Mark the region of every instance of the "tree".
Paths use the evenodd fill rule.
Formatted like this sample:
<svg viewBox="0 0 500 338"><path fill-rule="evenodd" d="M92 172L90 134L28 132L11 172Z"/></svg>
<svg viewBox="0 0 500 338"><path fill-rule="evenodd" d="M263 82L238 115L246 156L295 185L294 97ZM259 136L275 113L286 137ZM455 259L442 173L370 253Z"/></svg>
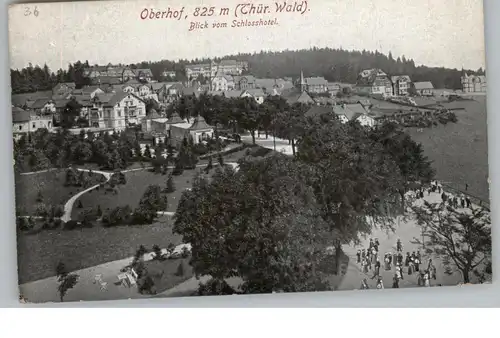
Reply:
<svg viewBox="0 0 500 338"><path fill-rule="evenodd" d="M161 190L160 186L156 185L149 185L140 200L139 205L134 212L134 220L140 224L150 224L154 219L158 211L165 211L168 205L167 201L167 197Z"/></svg>
<svg viewBox="0 0 500 338"><path fill-rule="evenodd" d="M158 260L162 260L163 258L162 250L161 249L158 245L154 245L153 247L153 251L155 255L154 258L154 259Z"/></svg>
<svg viewBox="0 0 500 338"><path fill-rule="evenodd" d="M403 209L405 204L405 195L411 185L421 185L429 183L434 178L435 172L431 165L431 163L425 155L421 144L417 143L407 134L397 127L397 125L392 123L386 123L372 132L370 137L375 141L382 145L387 155L391 157L399 167L399 171L402 177L401 184L399 191L401 198Z"/></svg>
<svg viewBox="0 0 500 338"><path fill-rule="evenodd" d="M244 280L242 287L245 293L281 291L290 292L320 290L329 289L317 267L326 249L325 233L328 229L320 217L312 190L305 184L307 175L306 167L286 156L278 154L272 157L251 161L245 161L240 164L240 170L236 172L231 168L218 169L211 182L199 176L195 180L191 191L187 191L182 195L175 218L174 232L183 235L183 242L192 244L192 255L190 263L197 275L211 275L215 280L222 281L227 277L238 276Z"/></svg>
<svg viewBox="0 0 500 338"><path fill-rule="evenodd" d="M81 208L79 209L83 208L83 205L81 200L79 200L78 203L77 208Z"/></svg>
<svg viewBox="0 0 500 338"><path fill-rule="evenodd" d="M117 149L114 149L107 157L107 168L111 170L119 169L125 167L125 164L120 155L120 154Z"/></svg>
<svg viewBox="0 0 500 338"><path fill-rule="evenodd" d="M58 292L60 297L60 301L63 302L63 300L68 291L74 287L77 284L79 276L77 274L68 272L64 264L61 262L56 266L56 271L57 279L59 283L58 288Z"/></svg>
<svg viewBox="0 0 500 338"><path fill-rule="evenodd" d="M212 158L212 156L209 156L208 161L208 163L205 169L205 173L207 173L208 174L213 167Z"/></svg>
<svg viewBox="0 0 500 338"><path fill-rule="evenodd" d="M150 147L151 146L147 145L145 147L144 153L144 157L149 158L151 158L152 157Z"/></svg>
<svg viewBox="0 0 500 338"><path fill-rule="evenodd" d="M173 181L173 176L171 173L168 177L166 185L166 193L172 193L176 190L175 185Z"/></svg>
<svg viewBox="0 0 500 338"><path fill-rule="evenodd" d="M181 261L178 266L176 272L176 276L184 276L184 265L182 261Z"/></svg>
<svg viewBox="0 0 500 338"><path fill-rule="evenodd" d="M41 191L38 191L36 199L36 202L41 203L39 202L43 202L44 198L43 200L43 195Z"/></svg>
<svg viewBox="0 0 500 338"><path fill-rule="evenodd" d="M451 207L447 207L444 203L439 204L437 203L432 204L424 200L422 205L412 207L419 225L423 227L423 238L426 239L425 245L431 247L436 254L441 257L446 268L446 273L450 274L453 273L453 268L461 273L463 278L463 283L469 283L471 275L475 270L491 260L491 224L489 213L482 209L471 208L469 211L458 211Z"/></svg>
<svg viewBox="0 0 500 338"><path fill-rule="evenodd" d="M398 189L401 185L401 177L397 165L390 157L386 155L382 146L369 138L370 131L357 123L350 123L344 124L335 118L325 116L319 120L309 121L304 131L299 146L297 159L310 167L310 183L314 188L315 195L320 207L323 220L328 223L331 231L331 238L336 250L336 265L339 269L343 244L358 243L360 236L370 234L373 228L381 226L393 229L393 217L399 209Z"/></svg>

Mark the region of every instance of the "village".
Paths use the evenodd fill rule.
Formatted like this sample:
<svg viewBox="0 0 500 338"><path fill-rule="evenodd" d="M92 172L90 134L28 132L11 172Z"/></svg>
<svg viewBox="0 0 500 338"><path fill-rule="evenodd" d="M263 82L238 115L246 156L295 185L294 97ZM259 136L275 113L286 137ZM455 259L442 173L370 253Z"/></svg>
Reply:
<svg viewBox="0 0 500 338"><path fill-rule="evenodd" d="M330 112L344 122L354 120L371 127L386 121L392 121L408 127L429 127L434 122L456 121L451 110L441 103L447 102L450 96L462 96L472 93L486 93L486 80L484 76L469 76L465 73L462 79L463 91L435 89L431 82L413 82L407 75L389 76L381 69L369 69L360 73L356 84L329 82L322 77L305 77L303 73L295 78L257 78L253 76L247 62L232 60L222 60L218 63L188 65L185 69L186 82L154 80L150 69L135 69L128 67L108 65L86 68L84 74L90 84L77 89L75 83L57 83L51 92L40 92L12 95L13 119L13 131L15 140L42 127L53 133L60 127L65 115L71 114L75 115L71 126L64 126L76 134L83 130L98 133L123 131L128 128L141 126L144 135L153 134L163 139L169 135L169 131L182 130L177 135L191 133L196 144L202 138L213 134L213 127L205 125L199 130L192 129L195 116L182 119L167 113L171 106L187 97L206 95L227 98L250 98L260 105L269 97L280 96L291 105L298 103L311 106L308 116L321 112ZM176 79L175 71L164 70L162 79Z"/></svg>
<svg viewBox="0 0 500 338"><path fill-rule="evenodd" d="M22 297L36 302L87 299L111 299L162 296L224 294L242 293L241 278L226 278L222 281L209 278L224 260L216 261L201 269L202 278L192 260L206 260L210 257L194 257L193 248L205 241L212 251L217 247L219 233L205 233L192 227L211 229L210 222L235 211L210 199L210 181L221 183L233 204L239 197L254 198L240 186L242 177L255 170L252 163L267 163L270 179L291 179L299 183L293 158L315 167L318 154L327 154L328 143L344 144L349 150L341 156L366 157L364 162L376 176L358 177L360 190L366 178L384 197L384 208L394 204L413 213L427 206L423 201L444 204L447 199L463 201L459 212L468 215L482 209L479 219L486 225L489 205L483 184L456 178L461 172L450 168L460 156L453 153L446 142L432 145L440 137L456 136L453 125L461 127L460 119L480 119L486 91L486 77L465 72L461 78L462 89L435 88L431 81L413 82L409 75L393 75L376 68L360 71L356 83L330 82L320 76L309 76L301 69L293 77L264 78L252 76L252 63L230 59L185 65L181 77L178 71L166 69L156 78L151 69L119 65L85 66L79 86L74 82L58 82L50 90L12 94L12 112L16 182L16 211L19 236L19 279ZM328 248L336 254L322 259L329 286L325 290L352 290L369 284L364 277L372 273L371 265L378 261L378 250L368 258L355 258L361 247L373 250L372 239L368 245L367 236L379 236L384 253L396 252L396 239L403 239L405 248L423 255L440 266L433 286L452 284L471 277L482 283L486 277L472 277L472 271L462 278L456 273L450 277L444 273L445 265L421 248L426 243L415 243L421 232L418 219L407 220L387 209L389 222L398 224L398 230L383 240L384 232L359 230L354 239ZM444 155L452 157L437 167L438 176L453 180L436 183L428 156L434 161ZM376 283L390 284L394 276L392 269L377 272ZM398 279L397 287L424 286L424 275L412 281ZM321 173L325 186L338 179L329 178L336 170ZM394 158L394 164L384 157L369 159L373 151ZM195 210L213 210L213 215L195 216ZM70 281L62 292L57 286L62 278ZM362 194L363 203L380 203ZM290 166L290 176L278 174ZM410 140L410 136L423 142L423 147ZM332 186L331 195L340 188ZM386 137L398 141L386 143ZM375 184L374 177L384 178ZM430 137L430 133L438 133L439 137ZM344 197L332 195L334 201ZM367 172L363 167L356 175ZM301 213L300 201L296 212Z"/></svg>

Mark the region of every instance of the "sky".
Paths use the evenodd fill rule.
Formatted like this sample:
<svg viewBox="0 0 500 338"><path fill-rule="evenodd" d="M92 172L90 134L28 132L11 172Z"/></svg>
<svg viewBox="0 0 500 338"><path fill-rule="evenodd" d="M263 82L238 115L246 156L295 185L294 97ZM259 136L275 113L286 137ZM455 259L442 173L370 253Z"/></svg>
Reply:
<svg viewBox="0 0 500 338"><path fill-rule="evenodd" d="M29 63L41 65L47 64L51 70L66 69L69 62L88 60L90 64L128 64L146 61L172 60L222 56L239 53L258 52L262 50L278 51L287 49L291 50L315 47L341 48L351 50L377 50L386 54L391 51L395 58L403 55L414 60L417 65L472 69L485 68L483 0L319 0L297 1L304 9L307 2L307 10L303 13L291 12L276 13L276 2L282 5L285 1L246 0L247 3L269 5L269 12L264 14L243 15L235 10L242 0L201 0L165 1L113 1L41 3L28 5L12 5L9 9L9 36L11 68L23 68ZM150 20L141 18L144 9L159 11L179 11L184 7L181 20L161 18ZM277 20L277 25L261 27L231 27L233 20ZM194 9L201 5L214 8L214 17L194 17ZM207 23L209 28L189 31L192 22ZM230 8L230 14L226 16L217 16L222 8ZM216 22L229 24L227 28L210 28ZM36 5L38 16L34 15ZM286 2L293 5L294 1Z"/></svg>

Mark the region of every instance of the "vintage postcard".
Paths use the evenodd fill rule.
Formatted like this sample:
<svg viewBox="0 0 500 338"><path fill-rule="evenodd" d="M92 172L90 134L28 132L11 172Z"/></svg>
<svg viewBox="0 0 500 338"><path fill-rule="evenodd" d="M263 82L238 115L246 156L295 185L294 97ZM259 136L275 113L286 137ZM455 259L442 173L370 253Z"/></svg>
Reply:
<svg viewBox="0 0 500 338"><path fill-rule="evenodd" d="M441 1L386 0L242 1L238 0L160 1L94 1L14 4L9 7L9 37L19 285L21 299L27 303L130 299L161 297L355 290L367 292L390 288L424 288L491 282L491 227L489 198L486 101L487 87L482 0Z"/></svg>

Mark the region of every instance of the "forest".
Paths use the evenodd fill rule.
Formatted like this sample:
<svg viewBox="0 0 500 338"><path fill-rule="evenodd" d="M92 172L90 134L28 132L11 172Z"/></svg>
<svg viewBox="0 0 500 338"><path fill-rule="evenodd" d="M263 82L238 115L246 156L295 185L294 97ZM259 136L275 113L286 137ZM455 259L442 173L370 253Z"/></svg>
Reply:
<svg viewBox="0 0 500 338"><path fill-rule="evenodd" d="M390 53L386 55L377 51L350 51L341 49L319 48L289 51L269 52L263 51L258 53L230 55L221 59L234 59L249 62L249 73L260 78L269 78L298 77L302 69L306 77L315 76L324 76L328 81L337 82L356 83L357 76L363 69L380 68L389 75L409 75L414 82L423 81L431 81L436 88L461 89L460 77L465 70L461 70L439 67L416 66L415 61L404 56L395 58ZM89 67L89 62L78 61L69 65L67 70L59 69L54 73L46 65L40 66L30 64L22 69L11 69L12 94L49 90L56 84L60 82L75 82L78 88L88 84L88 80L83 75L84 68ZM176 81L185 81L184 66L190 64L210 62L210 59L201 59L172 61L166 60L151 62L143 62L129 66L133 68L147 68L151 69L154 79L160 81L164 80L161 75L164 70L176 71ZM484 75L484 69L466 70L470 74ZM217 63L221 58L215 58Z"/></svg>

